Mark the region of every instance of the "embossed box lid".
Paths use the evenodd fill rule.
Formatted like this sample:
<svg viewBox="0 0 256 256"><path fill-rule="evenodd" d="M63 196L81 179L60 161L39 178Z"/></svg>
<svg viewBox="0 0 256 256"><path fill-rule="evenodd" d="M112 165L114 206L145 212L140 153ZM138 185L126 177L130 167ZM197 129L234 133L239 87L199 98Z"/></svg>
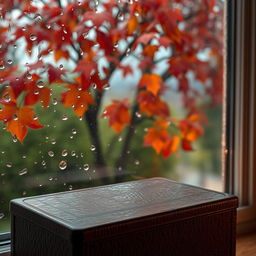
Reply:
<svg viewBox="0 0 256 256"><path fill-rule="evenodd" d="M83 234L85 238L94 239L115 234L154 226L162 224L181 220L185 218L192 218L196 215L202 215L237 207L237 198L224 193L217 192L179 183L163 178L152 178L143 180L122 183L98 187L77 190L45 195L16 199L11 201L11 214L15 216L20 216L57 234L67 239L72 239L74 234Z"/></svg>

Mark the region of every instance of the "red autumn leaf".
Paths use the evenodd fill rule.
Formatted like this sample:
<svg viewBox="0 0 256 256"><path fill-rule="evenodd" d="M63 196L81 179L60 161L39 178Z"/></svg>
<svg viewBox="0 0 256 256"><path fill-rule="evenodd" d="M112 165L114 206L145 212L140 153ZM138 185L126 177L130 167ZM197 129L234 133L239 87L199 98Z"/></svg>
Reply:
<svg viewBox="0 0 256 256"><path fill-rule="evenodd" d="M95 26L98 27L102 26L105 23L109 23L112 27L114 24L114 19L111 13L106 11L101 12L97 13L96 13L93 11L87 11L84 15L83 20L80 22L84 23L86 21L92 21Z"/></svg>
<svg viewBox="0 0 256 256"><path fill-rule="evenodd" d="M155 95L148 91L141 91L138 96L137 100L139 104L139 108L141 113L144 113L148 115L149 116L154 116L166 117L170 115L169 108L167 104L161 100L159 96L155 96Z"/></svg>
<svg viewBox="0 0 256 256"><path fill-rule="evenodd" d="M192 147L192 142L196 141L198 137L202 135L204 131L200 123L204 121L203 116L195 113L194 114L190 114L187 119L181 120L179 123L179 128L181 132L182 142L182 146L183 150L193 150Z"/></svg>
<svg viewBox="0 0 256 256"><path fill-rule="evenodd" d="M109 124L114 130L117 133L121 132L124 128L125 126L130 124L130 117L128 100L126 99L122 100L124 101L114 100L113 99L113 103L111 105L107 106L103 114L102 113L102 117L108 117L109 119Z"/></svg>
<svg viewBox="0 0 256 256"><path fill-rule="evenodd" d="M60 82L60 83L64 81L61 79L61 75L64 74L64 71L51 65L50 64L48 70L48 74L49 82L50 84L56 82L54 83Z"/></svg>
<svg viewBox="0 0 256 256"><path fill-rule="evenodd" d="M148 33L144 34L138 37L138 38L135 43L133 48L135 49L139 43L140 44L147 45L150 41L157 38L156 34L154 33Z"/></svg>
<svg viewBox="0 0 256 256"><path fill-rule="evenodd" d="M61 102L62 102L65 107L70 107L72 106L77 116L83 116L83 115L87 110L89 106L89 104L95 104L95 103L92 96L91 95L88 91L88 90L83 89L76 84L68 84L66 87L70 89L62 94Z"/></svg>

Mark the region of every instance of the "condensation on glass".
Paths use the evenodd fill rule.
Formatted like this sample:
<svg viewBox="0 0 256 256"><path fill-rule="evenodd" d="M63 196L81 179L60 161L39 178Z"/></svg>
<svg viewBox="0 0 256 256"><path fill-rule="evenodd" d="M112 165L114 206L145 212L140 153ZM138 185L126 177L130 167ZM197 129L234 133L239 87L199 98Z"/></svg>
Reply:
<svg viewBox="0 0 256 256"><path fill-rule="evenodd" d="M0 166L0 232L7 231L9 227L9 201L14 198L55 192L112 183L158 176L170 178L179 181L222 191L223 185L221 174L221 150L223 66L223 21L224 3L219 0L106 0L102 1L50 0L0 0L0 80L1 104L0 117L1 125Z"/></svg>

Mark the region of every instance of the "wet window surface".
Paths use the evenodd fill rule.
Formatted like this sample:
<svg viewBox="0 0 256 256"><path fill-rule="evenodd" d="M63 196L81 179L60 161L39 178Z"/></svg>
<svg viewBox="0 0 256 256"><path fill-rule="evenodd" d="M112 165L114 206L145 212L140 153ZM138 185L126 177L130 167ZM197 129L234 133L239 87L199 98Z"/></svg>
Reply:
<svg viewBox="0 0 256 256"><path fill-rule="evenodd" d="M221 168L222 94L223 88L223 24L224 2L220 0L120 0L85 1L67 0L0 0L0 132L1 136L0 149L0 233L9 230L9 201L15 198L107 184L158 176L222 191L223 187Z"/></svg>

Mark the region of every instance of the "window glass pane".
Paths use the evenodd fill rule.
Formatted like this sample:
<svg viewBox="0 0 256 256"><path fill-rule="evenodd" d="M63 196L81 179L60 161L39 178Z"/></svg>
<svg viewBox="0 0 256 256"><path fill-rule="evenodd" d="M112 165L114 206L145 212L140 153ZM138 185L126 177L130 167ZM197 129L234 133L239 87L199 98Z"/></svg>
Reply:
<svg viewBox="0 0 256 256"><path fill-rule="evenodd" d="M0 116L1 124L0 163L0 232L7 231L9 227L9 201L14 198L61 191L158 176L170 178L182 182L214 189L221 190L223 185L221 171L221 135L223 71L223 21L224 3L220 0L108 0L101 1L50 0L0 0L0 77L1 107Z"/></svg>

